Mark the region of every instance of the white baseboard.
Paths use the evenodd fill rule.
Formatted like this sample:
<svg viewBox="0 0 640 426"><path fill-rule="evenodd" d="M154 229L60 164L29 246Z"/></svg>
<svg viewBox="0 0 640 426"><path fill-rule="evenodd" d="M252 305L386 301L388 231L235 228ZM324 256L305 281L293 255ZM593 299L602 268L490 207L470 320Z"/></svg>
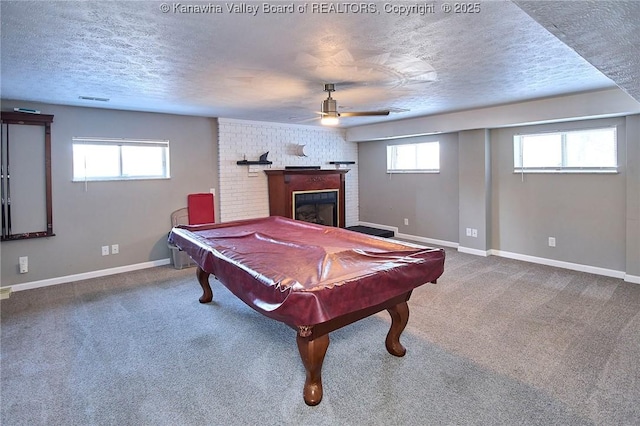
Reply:
<svg viewBox="0 0 640 426"><path fill-rule="evenodd" d="M488 257L491 253L490 254L491 250L482 250L476 249L460 246L456 249L460 252L484 257Z"/></svg>
<svg viewBox="0 0 640 426"><path fill-rule="evenodd" d="M492 255L539 264L556 267L610 277L623 279L626 275L624 271L615 270L587 265L568 262L526 255L498 250L490 250L490 254Z"/></svg>
<svg viewBox="0 0 640 426"><path fill-rule="evenodd" d="M627 274L625 274L624 279L624 281L636 284L640 284L640 276L635 276Z"/></svg>
<svg viewBox="0 0 640 426"><path fill-rule="evenodd" d="M456 248L458 247L458 243L448 241L429 238L416 236L408 234L400 233L396 233L396 237L418 242L423 243L429 245L433 245L441 247L449 247Z"/></svg>
<svg viewBox="0 0 640 426"><path fill-rule="evenodd" d="M160 266L171 264L171 259L167 258L158 260L123 266L83 273L70 275L54 278L17 284L8 287L12 292L32 289L54 285L82 280L100 277L150 268Z"/></svg>
<svg viewBox="0 0 640 426"><path fill-rule="evenodd" d="M366 226L381 229L393 231L395 237L412 241L414 241L429 245L432 245L458 248L458 243L448 241L429 238L412 235L398 232L398 228L394 226L385 225L367 222L359 221L359 226Z"/></svg>
<svg viewBox="0 0 640 426"><path fill-rule="evenodd" d="M455 242L446 241L400 233L397 227L367 222L359 221L359 225L388 230L393 231L397 238L423 243L428 245L432 245L457 248L458 252L485 257L493 255L506 258L572 270L610 277L622 279L626 282L640 284L640 276L630 275L622 271L556 260L526 255L494 249L486 250L475 249L462 246Z"/></svg>

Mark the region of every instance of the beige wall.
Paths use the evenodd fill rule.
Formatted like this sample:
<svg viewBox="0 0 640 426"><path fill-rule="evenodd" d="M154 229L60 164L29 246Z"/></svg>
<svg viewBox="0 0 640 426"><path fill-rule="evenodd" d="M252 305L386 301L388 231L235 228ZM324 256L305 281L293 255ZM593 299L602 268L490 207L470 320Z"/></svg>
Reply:
<svg viewBox="0 0 640 426"><path fill-rule="evenodd" d="M627 198L626 202L627 208L626 258L627 266L627 274L637 277L640 284L640 115L636 115L627 117L626 124L627 158L626 166L627 182Z"/></svg>
<svg viewBox="0 0 640 426"><path fill-rule="evenodd" d="M483 129L420 137L357 143L357 184L352 199L359 200L359 221L397 227L399 232L480 250L508 252L626 272L632 282L640 281L640 115L626 117L497 129L488 132ZM31 240L3 242L0 246L2 263L1 286L7 286L167 259L170 255L166 243L170 213L186 205L186 194L220 189L218 165L218 121L207 118L2 101L2 109L11 110L14 106L31 107L55 116L52 131L53 212L55 237ZM619 127L621 173L613 175L525 175L525 181L513 173L511 137L517 131L613 124ZM171 180L90 183L85 191L84 184L71 182L71 139L75 136L89 136L169 139L171 144ZM438 140L441 144L441 173L420 175L386 175L386 144ZM477 223L480 235L485 225L482 241L465 239L464 229ZM101 245L120 244L120 255L101 256ZM18 274L19 256L29 256L29 274ZM548 236L556 236L557 248L548 248ZM216 198L217 220L221 209ZM12 162L12 168L25 166Z"/></svg>
<svg viewBox="0 0 640 426"><path fill-rule="evenodd" d="M205 192L217 186L217 121L213 119L173 115L51 105L2 100L2 110L11 110L17 106L34 108L55 116L52 128L52 180L54 237L1 242L2 286L36 281L166 259L170 257L166 242L171 212L186 205L186 197L188 193ZM89 182L85 190L84 183L72 183L72 156L71 141L74 136L124 138L168 139L170 143L171 165L171 178L167 180L151 180L104 182ZM29 273L18 274L18 260L19 256L29 256ZM120 254L101 256L101 246L119 244ZM12 158L12 168L25 168L31 165L14 163Z"/></svg>
<svg viewBox="0 0 640 426"><path fill-rule="evenodd" d="M595 120L493 130L491 134L492 146L492 181L493 187L492 248L498 250L621 271L625 271L626 200L626 141L625 118ZM513 136L517 133L525 133L577 129L616 124L618 137L619 174L520 174L513 172ZM548 247L548 237L556 237L556 247Z"/></svg>
<svg viewBox="0 0 640 426"><path fill-rule="evenodd" d="M368 223L396 227L398 232L421 241L439 240L476 254L489 255L494 254L555 265L579 268L640 283L640 124L640 116L597 119L494 129L467 130L440 135L424 136L419 140L440 140L442 157L440 175L409 174L389 177L386 173L386 145L393 143L406 143L417 138L406 138L363 142L359 143L360 199L360 220ZM617 125L618 137L619 172L615 174L527 174L523 175L513 173L513 137L514 133L588 128L609 125ZM468 238L465 234L466 226L478 229L478 238ZM556 237L556 247L548 247L548 237ZM403 226L403 218L409 218L410 226Z"/></svg>
<svg viewBox="0 0 640 426"><path fill-rule="evenodd" d="M360 178L359 194L360 206L360 221L396 227L399 232L443 241L458 241L458 134L444 134L440 135L389 141L360 143L358 159ZM441 173L407 174L386 174L386 145L429 141L440 141ZM404 225L404 218L409 220L409 225Z"/></svg>

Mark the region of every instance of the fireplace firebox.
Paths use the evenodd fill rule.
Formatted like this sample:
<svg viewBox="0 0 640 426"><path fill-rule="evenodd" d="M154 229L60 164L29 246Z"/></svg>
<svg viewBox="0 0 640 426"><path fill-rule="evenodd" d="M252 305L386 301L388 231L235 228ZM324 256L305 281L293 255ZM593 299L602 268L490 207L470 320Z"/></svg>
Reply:
<svg viewBox="0 0 640 426"><path fill-rule="evenodd" d="M322 190L318 191L314 190L312 191L293 191L292 196L293 218L298 220L330 226L337 226L338 222L338 190Z"/></svg>
<svg viewBox="0 0 640 426"><path fill-rule="evenodd" d="M349 169L335 170L301 169L286 169L284 170L264 170L268 177L270 214L331 226L345 227L344 197L345 193L345 175Z"/></svg>

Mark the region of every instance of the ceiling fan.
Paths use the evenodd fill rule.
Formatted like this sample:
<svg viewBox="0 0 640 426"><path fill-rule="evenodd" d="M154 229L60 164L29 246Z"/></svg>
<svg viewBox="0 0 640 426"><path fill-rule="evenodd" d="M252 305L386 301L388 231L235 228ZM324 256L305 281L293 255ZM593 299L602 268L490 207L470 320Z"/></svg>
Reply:
<svg viewBox="0 0 640 426"><path fill-rule="evenodd" d="M324 83L324 91L328 93L328 97L323 101L320 114L322 115L321 120L321 124L326 125L338 125L340 117L372 116L387 116L390 112L389 110L369 111L362 111L358 112L354 111L348 112L338 112L336 99L332 98L331 93L335 91L335 84L329 83Z"/></svg>

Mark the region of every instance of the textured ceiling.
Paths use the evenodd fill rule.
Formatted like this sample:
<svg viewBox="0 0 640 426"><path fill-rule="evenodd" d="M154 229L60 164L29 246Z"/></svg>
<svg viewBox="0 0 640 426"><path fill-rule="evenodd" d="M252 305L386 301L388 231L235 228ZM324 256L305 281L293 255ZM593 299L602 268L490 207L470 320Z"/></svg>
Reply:
<svg viewBox="0 0 640 426"><path fill-rule="evenodd" d="M636 100L640 101L640 0L627 1L577 1L566 4L556 1L523 1L517 0L516 3L533 18L607 76Z"/></svg>
<svg viewBox="0 0 640 426"><path fill-rule="evenodd" d="M329 10L313 10L319 3L293 2L294 12L265 13L262 2L240 2L82 1L1 1L1 98L85 106L308 124L313 123L324 97L323 82L337 83L334 97L343 111L393 109L390 117L342 118L342 127L500 104L617 86L605 74L622 84L638 100L638 45L638 2L609 2L600 8L601 16L589 14L586 2L525 2L497 1L481 2L476 13L443 13L441 3L363 3L368 9L355 12L353 3L323 3ZM433 5L433 14L398 14L385 9L385 5ZM79 96L109 98L109 103L79 100ZM255 16L250 9L228 11L228 5L257 7ZM203 6L201 13L187 13L185 6ZM589 26L582 26L578 10L589 16ZM271 6L285 6L293 3L272 1ZM550 33L533 18L552 28Z"/></svg>

